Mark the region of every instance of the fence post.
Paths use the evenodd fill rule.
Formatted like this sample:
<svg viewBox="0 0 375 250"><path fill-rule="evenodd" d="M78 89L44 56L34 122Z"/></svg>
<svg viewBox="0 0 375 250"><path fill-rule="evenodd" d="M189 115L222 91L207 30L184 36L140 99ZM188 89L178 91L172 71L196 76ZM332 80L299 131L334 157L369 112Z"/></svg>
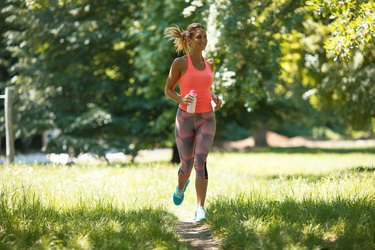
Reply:
<svg viewBox="0 0 375 250"><path fill-rule="evenodd" d="M15 150L14 147L14 142L13 121L13 110L12 106L13 100L13 89L9 87L6 87L5 92L5 98L4 102L5 110L5 117L6 147L6 163L8 164L13 163L14 159Z"/></svg>

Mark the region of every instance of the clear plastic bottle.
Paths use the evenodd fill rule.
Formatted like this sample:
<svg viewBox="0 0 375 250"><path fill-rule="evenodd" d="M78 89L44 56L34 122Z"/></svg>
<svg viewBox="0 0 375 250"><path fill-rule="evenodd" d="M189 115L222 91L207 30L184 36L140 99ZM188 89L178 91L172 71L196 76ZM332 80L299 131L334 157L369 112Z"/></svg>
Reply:
<svg viewBox="0 0 375 250"><path fill-rule="evenodd" d="M187 105L187 112L190 113L195 113L196 104L197 98L197 94L196 90L192 89L192 91L191 89L189 93L193 98L193 102L191 102L191 103Z"/></svg>

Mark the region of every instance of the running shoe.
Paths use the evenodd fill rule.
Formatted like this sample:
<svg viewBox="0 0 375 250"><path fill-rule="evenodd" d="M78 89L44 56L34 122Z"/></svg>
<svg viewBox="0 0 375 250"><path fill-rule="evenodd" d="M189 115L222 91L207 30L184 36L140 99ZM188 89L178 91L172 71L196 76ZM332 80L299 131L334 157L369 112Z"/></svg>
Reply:
<svg viewBox="0 0 375 250"><path fill-rule="evenodd" d="M200 208L199 206L195 212L195 222L197 222L197 223L206 221L206 212L204 208L200 206Z"/></svg>
<svg viewBox="0 0 375 250"><path fill-rule="evenodd" d="M182 202L184 198L184 192L185 192L188 185L190 181L189 179L188 179L185 184L182 190L180 188L179 190L178 184L175 191L173 195L173 201L175 205L180 205Z"/></svg>

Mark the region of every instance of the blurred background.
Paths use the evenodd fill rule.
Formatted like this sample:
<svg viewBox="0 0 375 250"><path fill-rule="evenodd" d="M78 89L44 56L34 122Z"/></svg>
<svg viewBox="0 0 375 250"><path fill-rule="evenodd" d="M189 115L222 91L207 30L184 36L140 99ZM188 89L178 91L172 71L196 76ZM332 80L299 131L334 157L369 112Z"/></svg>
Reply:
<svg viewBox="0 0 375 250"><path fill-rule="evenodd" d="M359 141L365 146L374 141L375 125L375 5L374 1L300 0L209 0L205 1L97 0L2 0L0 6L0 95L6 87L13 87L15 94L13 109L17 153L66 153L72 158L86 152L108 160L107 154L120 152L133 158L144 150L174 148L174 122L177 104L165 97L163 90L170 66L177 55L172 43L163 36L166 27L177 25L184 29L192 22L198 22L206 26L209 42L204 56L214 59L216 67L213 91L224 100L224 107L216 113L217 125L215 150L240 150L254 147L333 146L325 141L339 141L339 146L346 146L348 140L354 145ZM4 106L2 101L0 107L1 154L5 153Z"/></svg>

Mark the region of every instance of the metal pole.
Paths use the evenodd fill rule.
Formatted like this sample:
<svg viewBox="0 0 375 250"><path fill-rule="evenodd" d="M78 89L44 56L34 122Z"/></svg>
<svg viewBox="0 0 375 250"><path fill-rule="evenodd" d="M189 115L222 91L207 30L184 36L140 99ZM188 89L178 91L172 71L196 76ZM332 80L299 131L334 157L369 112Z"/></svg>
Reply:
<svg viewBox="0 0 375 250"><path fill-rule="evenodd" d="M13 96L13 89L9 87L6 87L5 92L5 98L4 102L5 110L5 117L6 147L6 163L8 164L13 163L14 159L15 150L14 147L14 141L13 122L12 118L13 114L12 110Z"/></svg>

